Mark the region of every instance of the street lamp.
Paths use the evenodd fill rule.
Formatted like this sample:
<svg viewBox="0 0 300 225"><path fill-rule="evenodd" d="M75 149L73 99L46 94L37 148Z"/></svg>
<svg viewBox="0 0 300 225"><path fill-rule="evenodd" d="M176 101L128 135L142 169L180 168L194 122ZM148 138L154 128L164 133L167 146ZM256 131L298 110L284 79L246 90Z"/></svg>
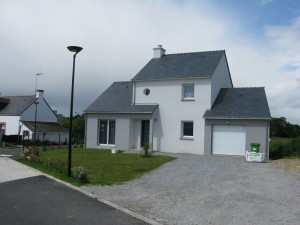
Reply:
<svg viewBox="0 0 300 225"><path fill-rule="evenodd" d="M67 46L68 50L75 53L73 56L73 64L72 79L71 96L70 113L70 119L69 132L68 155L68 177L72 176L71 175L71 160L72 142L72 128L73 110L73 103L74 87L74 83L75 65L75 61L76 55L84 48L77 46Z"/></svg>
<svg viewBox="0 0 300 225"><path fill-rule="evenodd" d="M34 102L35 106L35 120L34 135L34 141L35 147L37 147L36 136L36 132L37 128L36 130L37 125L36 127L37 123L37 105L40 103L38 102Z"/></svg>

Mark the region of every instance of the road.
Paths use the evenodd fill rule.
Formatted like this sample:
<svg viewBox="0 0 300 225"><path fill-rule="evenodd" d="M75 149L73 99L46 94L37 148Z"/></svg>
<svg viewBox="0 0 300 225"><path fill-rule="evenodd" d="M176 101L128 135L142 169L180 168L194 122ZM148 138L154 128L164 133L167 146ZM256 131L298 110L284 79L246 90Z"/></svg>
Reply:
<svg viewBox="0 0 300 225"><path fill-rule="evenodd" d="M94 198L90 197L85 194L40 174L25 167L10 159L0 157L0 187L0 225L61 225L76 225L103 224L126 225L131 224L142 225L149 224L143 221L103 203ZM11 178L15 175L15 179ZM26 177L21 179L21 177Z"/></svg>

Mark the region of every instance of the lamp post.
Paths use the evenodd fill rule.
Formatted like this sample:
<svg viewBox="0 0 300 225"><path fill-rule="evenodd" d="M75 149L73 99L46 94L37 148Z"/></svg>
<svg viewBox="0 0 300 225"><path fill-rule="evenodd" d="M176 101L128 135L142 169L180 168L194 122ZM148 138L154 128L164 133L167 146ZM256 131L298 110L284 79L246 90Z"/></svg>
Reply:
<svg viewBox="0 0 300 225"><path fill-rule="evenodd" d="M36 136L36 132L37 118L37 105L40 103L38 102L34 102L35 106L35 120L34 135L34 141L35 147L37 147Z"/></svg>
<svg viewBox="0 0 300 225"><path fill-rule="evenodd" d="M68 50L75 53L73 56L73 62L72 79L71 95L70 112L70 117L69 134L68 152L68 177L72 176L71 175L71 161L72 143L72 128L73 110L73 104L74 86L74 81L75 67L75 63L76 55L84 48L77 46L67 46Z"/></svg>

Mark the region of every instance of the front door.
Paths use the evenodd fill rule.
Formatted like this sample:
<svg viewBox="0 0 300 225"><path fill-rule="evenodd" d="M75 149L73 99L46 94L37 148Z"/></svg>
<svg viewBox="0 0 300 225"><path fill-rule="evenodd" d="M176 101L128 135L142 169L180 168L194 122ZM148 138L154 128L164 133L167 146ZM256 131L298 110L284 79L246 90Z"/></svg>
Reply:
<svg viewBox="0 0 300 225"><path fill-rule="evenodd" d="M148 120L142 120L142 127L141 142L141 146L142 148L145 144L149 144L149 139L150 125L150 121Z"/></svg>

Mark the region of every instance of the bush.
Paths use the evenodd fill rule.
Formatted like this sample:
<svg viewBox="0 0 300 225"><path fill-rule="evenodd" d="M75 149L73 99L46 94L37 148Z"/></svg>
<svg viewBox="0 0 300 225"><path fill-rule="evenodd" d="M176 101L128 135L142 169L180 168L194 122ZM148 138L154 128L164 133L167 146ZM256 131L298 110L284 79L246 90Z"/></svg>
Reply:
<svg viewBox="0 0 300 225"><path fill-rule="evenodd" d="M29 147L24 149L23 151L23 155L25 159L31 161L40 162L41 160L39 156L39 152L37 148L38 147L33 146L29 146Z"/></svg>
<svg viewBox="0 0 300 225"><path fill-rule="evenodd" d="M43 163L45 167L52 168L58 172L61 173L67 173L67 162L63 160L54 161L53 159L49 158Z"/></svg>
<svg viewBox="0 0 300 225"><path fill-rule="evenodd" d="M295 157L299 158L300 156L300 137L296 137L298 138L272 138L271 142L270 143L270 153L269 155L270 159L276 160L277 159L289 157Z"/></svg>
<svg viewBox="0 0 300 225"><path fill-rule="evenodd" d="M79 167L74 167L73 170L74 177L79 179L82 183L87 183L88 181L87 171L86 168L82 166L77 166Z"/></svg>
<svg viewBox="0 0 300 225"><path fill-rule="evenodd" d="M150 156L150 152L152 149L152 145L150 144L144 144L143 148L143 152L145 157L150 157L151 155Z"/></svg>
<svg viewBox="0 0 300 225"><path fill-rule="evenodd" d="M278 159L283 158L283 145L280 143L275 143L277 144L270 145L270 149L269 158L273 160L274 160Z"/></svg>

